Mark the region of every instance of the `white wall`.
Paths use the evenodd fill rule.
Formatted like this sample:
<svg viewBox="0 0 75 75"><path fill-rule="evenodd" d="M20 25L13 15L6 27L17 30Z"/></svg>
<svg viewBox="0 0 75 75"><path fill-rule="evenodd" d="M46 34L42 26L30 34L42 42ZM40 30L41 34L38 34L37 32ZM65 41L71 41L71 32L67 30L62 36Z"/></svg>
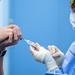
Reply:
<svg viewBox="0 0 75 75"><path fill-rule="evenodd" d="M9 0L1 0L0 3L0 27L7 25L8 25L8 21L9 15L8 17L9 11Z"/></svg>
<svg viewBox="0 0 75 75"><path fill-rule="evenodd" d="M8 21L9 15L8 16L9 12L9 0L0 0L0 27L2 27L8 25ZM4 75L8 75L8 51L7 53L4 57Z"/></svg>

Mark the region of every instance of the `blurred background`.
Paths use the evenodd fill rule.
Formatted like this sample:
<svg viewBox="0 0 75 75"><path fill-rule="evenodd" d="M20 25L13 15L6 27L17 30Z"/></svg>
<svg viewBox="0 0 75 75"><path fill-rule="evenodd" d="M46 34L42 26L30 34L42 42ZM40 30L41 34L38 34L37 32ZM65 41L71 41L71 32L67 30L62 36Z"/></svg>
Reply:
<svg viewBox="0 0 75 75"><path fill-rule="evenodd" d="M46 48L47 48L48 45L56 45L62 52L66 53L70 45L75 39L75 31L73 30L71 25L69 21L69 16L71 11L69 3L70 3L70 0L38 0L1 0L0 3L0 25L1 27L9 24L9 22L11 19L15 21L13 22L18 25L20 28L22 32L24 38L31 40L38 43ZM41 63L35 61L30 53L29 49L29 45L25 42L22 39L17 45L10 47L5 57L4 62L4 69L5 75L44 75L47 70L45 65Z"/></svg>

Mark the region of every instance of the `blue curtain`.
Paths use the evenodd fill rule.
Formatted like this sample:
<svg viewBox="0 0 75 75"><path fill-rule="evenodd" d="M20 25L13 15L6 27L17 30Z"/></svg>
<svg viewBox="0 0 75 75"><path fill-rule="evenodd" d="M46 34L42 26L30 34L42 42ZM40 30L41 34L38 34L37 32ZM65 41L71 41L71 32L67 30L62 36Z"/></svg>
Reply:
<svg viewBox="0 0 75 75"><path fill-rule="evenodd" d="M9 0L0 0L0 28L5 26L8 25L9 15ZM4 75L8 75L9 66L9 62L8 64L9 60L9 55L8 57L9 53L10 52L7 52L4 58L3 66L4 70ZM0 35L0 37L1 37L1 36Z"/></svg>

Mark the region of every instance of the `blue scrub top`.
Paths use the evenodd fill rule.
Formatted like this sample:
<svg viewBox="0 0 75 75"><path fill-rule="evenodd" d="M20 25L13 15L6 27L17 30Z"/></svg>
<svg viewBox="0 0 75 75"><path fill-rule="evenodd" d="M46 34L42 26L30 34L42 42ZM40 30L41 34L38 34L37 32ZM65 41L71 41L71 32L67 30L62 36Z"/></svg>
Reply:
<svg viewBox="0 0 75 75"><path fill-rule="evenodd" d="M63 68L57 68L51 71L46 73L45 75L75 75L75 40L71 45L66 54L65 53L64 61L61 67ZM64 74L65 71L66 74ZM69 58L68 59L68 57L69 57ZM70 71L71 71L71 72L70 73Z"/></svg>
<svg viewBox="0 0 75 75"><path fill-rule="evenodd" d="M49 72L45 72L47 73L44 75L62 75L62 73L60 69L58 68L55 69Z"/></svg>
<svg viewBox="0 0 75 75"><path fill-rule="evenodd" d="M45 75L67 75L69 74L66 74L62 73L62 70L58 68L55 69L49 72L46 72ZM74 75L75 75L75 67L72 74L69 75Z"/></svg>

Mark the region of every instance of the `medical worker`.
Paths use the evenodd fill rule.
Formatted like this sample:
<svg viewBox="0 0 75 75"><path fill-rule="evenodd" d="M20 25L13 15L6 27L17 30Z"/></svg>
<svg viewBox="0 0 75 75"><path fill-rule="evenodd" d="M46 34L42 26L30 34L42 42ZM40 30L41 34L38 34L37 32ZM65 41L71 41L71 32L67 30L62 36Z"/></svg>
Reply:
<svg viewBox="0 0 75 75"><path fill-rule="evenodd" d="M63 71L67 73L67 74L74 75L75 75L75 40L71 45L70 47L65 55L64 60L62 65ZM70 0L70 6L71 10L70 17L70 22L72 26L73 29L75 29L75 0ZM65 66L64 64L65 62ZM68 60L68 58L69 58L69 59ZM66 61L67 61L67 62L66 63ZM68 68L69 68L69 69L68 70Z"/></svg>
<svg viewBox="0 0 75 75"><path fill-rule="evenodd" d="M4 75L3 70L3 63L4 55L5 55L7 51L6 49L9 45L10 46L17 44L20 39L21 39L22 35L20 30L18 26L14 25L8 25L10 26L6 26L2 28L0 28L0 75Z"/></svg>
<svg viewBox="0 0 75 75"><path fill-rule="evenodd" d="M75 68L74 70L75 62L75 42L73 42L68 50L65 55L64 57L64 54L55 46L48 46L48 50L47 50L43 47L36 43L34 46L30 46L30 50L35 60L36 60L45 64L46 64L48 71L45 75L75 75ZM70 6L72 10L71 14L70 15L70 21L74 29L75 27L75 0L71 0L70 2Z"/></svg>
<svg viewBox="0 0 75 75"><path fill-rule="evenodd" d="M75 30L75 0L71 0L70 3L71 10L72 10L70 14L70 22Z"/></svg>
<svg viewBox="0 0 75 75"><path fill-rule="evenodd" d="M73 42L67 52L66 53L64 57L64 54L55 46L48 46L48 50L41 46L37 43L32 46L30 46L30 50L35 60L37 61L45 64L48 70L48 72L44 75L75 75L75 68L74 70L75 62L75 53L74 55L75 51L75 42Z"/></svg>
<svg viewBox="0 0 75 75"><path fill-rule="evenodd" d="M38 43L34 44L34 46L30 46L30 50L35 60L42 63L44 63L46 66L48 70L48 72L45 75L68 75L69 74L63 73L62 68L61 68L61 64L63 59L63 60L64 54L56 46L48 46L48 48L49 50L45 49L44 47L40 46ZM53 54L53 57L52 57ZM55 57L53 58L53 57ZM55 60L54 59L55 58Z"/></svg>
<svg viewBox="0 0 75 75"><path fill-rule="evenodd" d="M49 46L48 49L50 52L51 53L53 54L51 54L57 63L57 64L61 66L58 67L62 69L61 70L64 72L62 73L67 73L69 75L75 75L75 54L74 56L75 52L75 42L73 42L68 50L65 55L55 46ZM61 63L61 64L60 65L60 63Z"/></svg>
<svg viewBox="0 0 75 75"><path fill-rule="evenodd" d="M56 49L51 47L49 48L51 53L51 49L53 52L56 52L52 54L54 55L52 55L54 59L55 59L57 63L60 61L61 63L63 59L63 57L64 57L64 60L62 65L61 65L63 69L63 71L70 75L75 75L75 42L73 42L67 52L66 53L65 55L66 56L62 56L62 52L60 52L59 48L57 51ZM74 30L75 28L75 0L70 0L70 5L72 12L71 10L70 17L70 22ZM59 61L56 59L58 59L58 56L60 56L61 60L59 58ZM66 59L66 60L65 61L65 59ZM58 61L58 62L57 62L57 61Z"/></svg>
<svg viewBox="0 0 75 75"><path fill-rule="evenodd" d="M37 43L33 46L30 46L30 50L35 60L37 61L45 64L48 70L48 72L44 75L66 75L68 74L64 74L61 69L61 65L60 67L61 63L61 60L59 61L60 63L57 64L53 57L52 56L50 51L49 52L50 49L49 47L49 50L48 50L41 46ZM60 50L59 52L61 52L61 56L63 56L63 54ZM56 46L56 48L58 52L58 48ZM60 55L58 58L60 59ZM54 45L54 47L55 47L55 46ZM62 59L63 59L63 58L62 57ZM58 59L57 58L57 60L58 60ZM59 66L58 67L58 65L59 65Z"/></svg>

